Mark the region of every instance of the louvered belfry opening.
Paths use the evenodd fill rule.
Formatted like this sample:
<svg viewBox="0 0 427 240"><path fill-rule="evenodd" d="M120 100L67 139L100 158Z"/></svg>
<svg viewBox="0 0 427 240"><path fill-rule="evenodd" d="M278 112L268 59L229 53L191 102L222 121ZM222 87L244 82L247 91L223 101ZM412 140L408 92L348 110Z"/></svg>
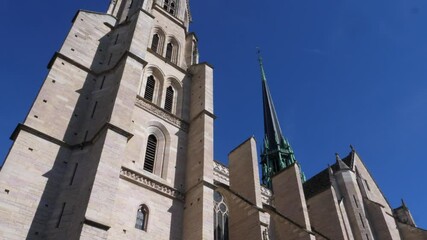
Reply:
<svg viewBox="0 0 427 240"><path fill-rule="evenodd" d="M157 34L156 33L153 37L151 48L153 51L157 53L159 41L159 35Z"/></svg>
<svg viewBox="0 0 427 240"><path fill-rule="evenodd" d="M153 173L156 154L157 142L157 138L153 135L149 135L147 145L143 169L149 172Z"/></svg>
<svg viewBox="0 0 427 240"><path fill-rule="evenodd" d="M147 80L147 82L144 97L146 100L153 101L154 92L155 86L155 81L153 76L149 76Z"/></svg>
<svg viewBox="0 0 427 240"><path fill-rule="evenodd" d="M173 86L169 86L166 91L166 93L165 104L164 109L169 112L172 112L173 102L174 95L174 91L172 87Z"/></svg>

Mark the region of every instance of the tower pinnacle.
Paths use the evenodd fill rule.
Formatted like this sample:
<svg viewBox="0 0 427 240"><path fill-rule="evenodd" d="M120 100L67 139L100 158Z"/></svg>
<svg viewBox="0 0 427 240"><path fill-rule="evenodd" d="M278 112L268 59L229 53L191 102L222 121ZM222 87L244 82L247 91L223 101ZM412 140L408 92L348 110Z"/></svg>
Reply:
<svg viewBox="0 0 427 240"><path fill-rule="evenodd" d="M270 187L271 187L271 180L272 176L296 162L294 153L289 143L283 135L280 126L277 115L268 85L261 55L258 48L258 59L260 66L262 82L263 109L264 123L264 144L261 156L261 161L263 172L263 183ZM305 180L305 177L301 173L301 177Z"/></svg>

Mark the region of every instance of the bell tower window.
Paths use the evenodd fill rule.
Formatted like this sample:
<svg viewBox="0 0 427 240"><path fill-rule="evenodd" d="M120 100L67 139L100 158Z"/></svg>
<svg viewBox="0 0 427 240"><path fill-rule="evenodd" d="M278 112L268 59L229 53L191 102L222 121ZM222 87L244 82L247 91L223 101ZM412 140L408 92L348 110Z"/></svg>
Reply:
<svg viewBox="0 0 427 240"><path fill-rule="evenodd" d="M159 51L158 50L159 42L160 38L158 34L154 34L152 41L151 49L155 52Z"/></svg>
<svg viewBox="0 0 427 240"><path fill-rule="evenodd" d="M157 144L157 139L154 135L150 135L148 138L148 139L145 156L144 165L143 169L149 172L153 173L154 169L154 165L156 156Z"/></svg>
<svg viewBox="0 0 427 240"><path fill-rule="evenodd" d="M164 0L164 2L163 9L170 13L170 14L175 15L176 12L176 8L177 4L176 0Z"/></svg>
<svg viewBox="0 0 427 240"><path fill-rule="evenodd" d="M172 61L173 49L174 47L172 43L168 43L166 51L166 59L170 61Z"/></svg>
<svg viewBox="0 0 427 240"><path fill-rule="evenodd" d="M147 80L144 96L145 99L149 101L153 101L154 92L155 88L155 80L153 76L149 76Z"/></svg>
<svg viewBox="0 0 427 240"><path fill-rule="evenodd" d="M169 86L166 91L166 93L165 104L164 109L169 112L172 112L173 107L174 91L172 87L173 86Z"/></svg>

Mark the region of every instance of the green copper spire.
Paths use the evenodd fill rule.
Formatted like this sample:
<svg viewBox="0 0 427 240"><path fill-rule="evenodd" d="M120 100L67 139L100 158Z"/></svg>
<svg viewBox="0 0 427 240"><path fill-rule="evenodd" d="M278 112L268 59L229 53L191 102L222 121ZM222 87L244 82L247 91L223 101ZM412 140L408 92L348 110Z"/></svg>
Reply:
<svg viewBox="0 0 427 240"><path fill-rule="evenodd" d="M261 70L263 102L264 124L264 143L261 156L262 174L262 179L264 184L271 188L271 178L277 173L295 163L297 163L294 153L289 143L282 133L275 108L273 102L267 82L261 55L258 48L258 58ZM300 174L304 182L305 180L303 173Z"/></svg>

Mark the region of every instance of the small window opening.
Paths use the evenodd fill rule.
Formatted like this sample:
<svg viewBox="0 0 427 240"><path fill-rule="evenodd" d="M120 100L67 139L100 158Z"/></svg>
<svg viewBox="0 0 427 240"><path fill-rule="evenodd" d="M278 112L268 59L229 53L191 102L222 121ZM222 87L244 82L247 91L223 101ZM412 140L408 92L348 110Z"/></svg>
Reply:
<svg viewBox="0 0 427 240"><path fill-rule="evenodd" d="M367 187L368 191L371 191L370 187L366 179L364 179L366 187Z"/></svg>
<svg viewBox="0 0 427 240"><path fill-rule="evenodd" d="M152 41L151 49L155 52L157 53L158 49L159 42L160 38L158 34L154 34Z"/></svg>
<svg viewBox="0 0 427 240"><path fill-rule="evenodd" d="M91 118L92 119L93 119L95 114L98 103L97 101L96 101L92 111Z"/></svg>
<svg viewBox="0 0 427 240"><path fill-rule="evenodd" d="M172 43L168 43L166 53L166 59L170 61L172 61L172 59L173 47L174 47Z"/></svg>
<svg viewBox="0 0 427 240"><path fill-rule="evenodd" d="M359 207L358 204L357 200L354 194L353 197L355 204L357 208Z"/></svg>
<svg viewBox="0 0 427 240"><path fill-rule="evenodd" d="M166 96L164 109L169 112L172 112L173 105L174 91L172 87L173 86L169 86L166 91Z"/></svg>
<svg viewBox="0 0 427 240"><path fill-rule="evenodd" d="M153 76L149 76L147 80L146 87L144 95L144 97L146 100L153 101L154 92L155 86L155 81Z"/></svg>
<svg viewBox="0 0 427 240"><path fill-rule="evenodd" d="M140 230L147 231L147 226L149 213L148 208L144 205L143 205L138 209L137 214L136 220L135 227L136 228Z"/></svg>
<svg viewBox="0 0 427 240"><path fill-rule="evenodd" d="M144 165L143 169L149 172L153 173L156 154L157 143L157 139L154 135L150 135L148 138L148 139L145 156Z"/></svg>
<svg viewBox="0 0 427 240"><path fill-rule="evenodd" d="M361 223L363 227L364 229L365 227L365 226L362 215L361 214L360 212L359 214L359 218L360 216Z"/></svg>
<svg viewBox="0 0 427 240"><path fill-rule="evenodd" d="M77 171L78 165L78 163L76 163L74 168L73 172L69 185L71 186L73 184L75 176Z"/></svg>
<svg viewBox="0 0 427 240"><path fill-rule="evenodd" d="M100 89L104 89L103 88L105 82L106 76L104 76L101 83L100 88Z"/></svg>
<svg viewBox="0 0 427 240"><path fill-rule="evenodd" d="M117 34L116 37L114 44L116 45L118 41L119 37L119 34Z"/></svg>
<svg viewBox="0 0 427 240"><path fill-rule="evenodd" d="M65 201L62 206L62 208L57 222L56 227L57 228L59 228L61 223L61 222L64 212L66 204Z"/></svg>

